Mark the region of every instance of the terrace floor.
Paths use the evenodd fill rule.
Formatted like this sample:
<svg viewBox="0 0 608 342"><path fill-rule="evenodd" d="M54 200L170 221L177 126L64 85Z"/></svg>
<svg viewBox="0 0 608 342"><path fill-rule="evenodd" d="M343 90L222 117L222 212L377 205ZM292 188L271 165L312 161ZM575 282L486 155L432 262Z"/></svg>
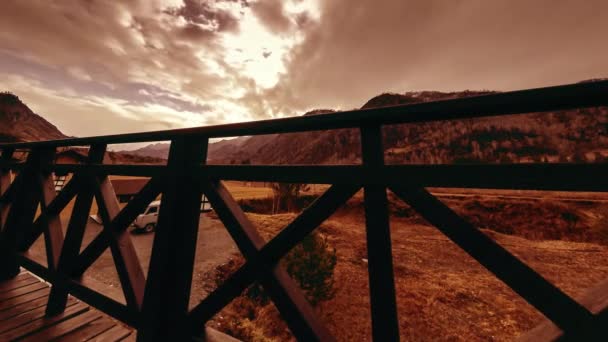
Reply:
<svg viewBox="0 0 608 342"><path fill-rule="evenodd" d="M66 310L62 314L52 317L45 317L45 310L50 290L50 286L27 271L22 271L18 276L8 281L0 282L0 341L114 341L134 341L136 336L134 331L117 321L73 297L69 297Z"/></svg>

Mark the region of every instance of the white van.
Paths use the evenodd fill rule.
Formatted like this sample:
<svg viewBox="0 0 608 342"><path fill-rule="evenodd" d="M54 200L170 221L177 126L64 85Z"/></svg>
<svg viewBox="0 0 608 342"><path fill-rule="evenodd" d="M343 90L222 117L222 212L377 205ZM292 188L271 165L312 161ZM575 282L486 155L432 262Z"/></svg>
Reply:
<svg viewBox="0 0 608 342"><path fill-rule="evenodd" d="M156 226L158 218L158 214L160 207L161 201L152 201L143 213L137 216L136 220L134 222L135 229L140 232L150 232L154 230Z"/></svg>
<svg viewBox="0 0 608 342"><path fill-rule="evenodd" d="M137 217L133 224L135 226L135 230L139 232L151 232L155 230L158 219L158 214L160 207L161 201L152 201L148 206L144 212ZM200 212L206 212L212 210L211 205L204 194L201 199L201 203Z"/></svg>

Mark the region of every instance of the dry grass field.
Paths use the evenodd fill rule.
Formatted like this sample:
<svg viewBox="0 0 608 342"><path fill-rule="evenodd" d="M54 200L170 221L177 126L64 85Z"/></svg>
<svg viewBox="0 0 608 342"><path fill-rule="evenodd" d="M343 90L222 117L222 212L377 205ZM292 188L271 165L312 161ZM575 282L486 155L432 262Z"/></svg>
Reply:
<svg viewBox="0 0 608 342"><path fill-rule="evenodd" d="M391 228L401 336L402 340L413 341L443 340L456 341L510 341L540 323L543 316L429 224L391 197ZM589 289L608 277L608 247L599 234L588 234L586 230L608 229L608 196L604 194L586 194L481 190L472 191L433 189L446 204L483 228L484 232L571 296L579 297ZM341 341L362 341L371 339L364 219L361 200L362 194L358 193L346 206L317 229L337 251L338 261L335 269L336 293L334 298L319 305L316 310L330 330ZM245 327L253 332L256 340L284 340L292 338L284 324L279 323L278 313L271 304L263 307L254 314L243 314L252 309L237 300L212 322L219 330L228 325L232 327L226 331L233 331L231 320L246 321ZM268 240L294 218L296 214L263 215L250 213L249 217ZM575 213L580 219L574 227L561 221L561 212ZM500 233L510 226L515 227L507 233Z"/></svg>
<svg viewBox="0 0 608 342"><path fill-rule="evenodd" d="M510 341L540 323L544 317L435 229L427 225L413 223L408 219L392 217L391 225L401 340L412 341L445 340L454 341ZM349 211L348 215L339 213L327 221L318 229L337 251L338 261L335 271L336 296L315 309L333 334L341 341L358 341L371 340L364 220L362 215ZM489 235L567 293L576 297L608 277L608 248L599 244L556 241L533 241L519 237L483 230ZM268 340L283 340L291 338L284 325L278 323L278 314L271 305L262 309L252 324ZM293 218L294 214L270 215L248 214L267 238L273 236ZM222 323L234 316L246 320L235 305L226 309L222 317L213 321L217 328L222 329Z"/></svg>
<svg viewBox="0 0 608 342"><path fill-rule="evenodd" d="M508 341L537 325L544 317L432 227L391 196L391 227L401 336L403 340ZM608 194L594 194L448 189L431 189L447 204L483 228L486 233L570 295L579 296L589 288L608 277L608 246L601 235L587 232L608 230ZM337 252L338 261L335 270L336 295L317 306L317 312L333 334L341 341L369 341L371 335L362 193L358 192L347 205L319 227L318 231ZM211 214L201 216L191 305L195 305L215 287L215 271L218 266L234 258L238 251L220 221ZM244 317L238 300L209 322L222 331L228 320L239 319L254 327L260 340L284 340L292 338L272 305L261 308L251 317ZM110 253L106 252L86 274L105 285L104 293L121 299L118 280ZM270 239L297 214L266 215L247 213L266 239ZM272 195L269 188L247 186L240 182L226 182L235 199L262 199ZM133 234L132 239L143 267L146 272L154 234ZM85 234L85 245L102 230L102 226L90 221ZM575 213L579 219L574 226L561 222L560 210ZM44 244L40 241L32 248L32 254L43 260ZM73 201L60 215L65 228L73 205ZM320 193L326 187L315 187L309 193ZM94 203L91 213L98 211Z"/></svg>

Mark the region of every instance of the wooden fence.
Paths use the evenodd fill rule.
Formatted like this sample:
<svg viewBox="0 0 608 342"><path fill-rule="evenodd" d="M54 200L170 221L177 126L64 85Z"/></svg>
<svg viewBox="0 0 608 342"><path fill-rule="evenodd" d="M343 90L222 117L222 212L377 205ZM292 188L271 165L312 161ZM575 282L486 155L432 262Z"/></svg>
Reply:
<svg viewBox="0 0 608 342"><path fill-rule="evenodd" d="M11 278L22 266L53 284L46 312L51 316L65 310L67 295L71 294L138 330L139 341L184 340L201 333L206 322L255 281L263 286L293 334L300 340L333 340L332 336L315 314L298 287L277 261L309 234L360 189L364 191L372 329L374 341L399 340L399 335L386 190L389 189L561 329L566 337L597 336L608 329L606 323L608 312L592 313L443 204L424 188L433 187L554 190L559 191L608 191L608 164L392 165L384 165L382 125L485 117L608 105L608 81L601 81L401 106L186 129L1 145L0 169L0 277ZM330 166L274 165L205 165L209 138L341 129L358 128L361 135L362 161L360 165ZM221 180L330 184L330 188L271 240L266 243L223 185ZM188 309L202 193L207 197L246 260L244 265L193 309ZM108 144L152 142L171 140L168 165L105 165L102 160ZM149 272L145 277L126 228L160 193L163 198L152 248ZM126 306L94 290L81 276L108 247L112 252L126 301ZM108 175L145 176L151 179L124 208L120 209ZM88 160L83 164L54 164L54 157L58 147L88 146ZM93 199L97 202L104 231L81 251L84 233ZM46 266L29 258L27 250L43 233L48 261ZM75 204L64 236L59 214L74 197ZM60 192L56 193L53 182L53 172L74 174ZM25 162L17 162L11 157L18 151L28 151ZM41 215L35 215L40 203Z"/></svg>

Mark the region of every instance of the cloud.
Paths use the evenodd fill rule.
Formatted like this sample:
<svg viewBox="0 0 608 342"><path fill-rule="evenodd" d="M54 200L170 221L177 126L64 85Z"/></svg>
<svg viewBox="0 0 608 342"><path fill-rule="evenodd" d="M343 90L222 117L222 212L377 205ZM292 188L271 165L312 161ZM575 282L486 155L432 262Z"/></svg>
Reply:
<svg viewBox="0 0 608 342"><path fill-rule="evenodd" d="M386 91L485 89L505 90L574 82L584 79L608 76L608 46L604 43L608 22L602 16L608 9L608 3L602 0L576 1L525 0L465 1L419 0L398 1L294 0L214 0L38 1L4 0L0 2L0 85L16 93L38 112L68 134L79 136L231 122L300 114L312 108L348 109L360 106L371 97Z"/></svg>
<svg viewBox="0 0 608 342"><path fill-rule="evenodd" d="M568 83L594 77L606 76L608 69L608 47L605 43L608 22L604 16L608 9L608 3L602 0L580 1L571 0L559 1L542 0L536 1L449 1L435 0L413 1L358 1L335 0L321 2L320 19L307 24L304 40L290 51L286 59L286 68L276 86L266 91L262 99L275 112L294 113L312 108L327 107L348 109L361 106L370 97L386 91L402 92L423 89L451 90L474 89L492 89L505 90Z"/></svg>
<svg viewBox="0 0 608 342"><path fill-rule="evenodd" d="M48 88L41 82L18 76L0 73L0 88L7 89L13 89L20 97L36 113L53 118L53 123L60 127L65 134L76 136L84 136L104 134L112 134L178 128L189 126L209 125L218 119L214 116L202 116L198 113L172 107L156 103L140 103L104 96L84 96L70 89L61 88L57 89Z"/></svg>
<svg viewBox="0 0 608 342"><path fill-rule="evenodd" d="M270 31L276 34L282 34L288 31L292 28L292 23L290 19L283 10L283 0L261 0L250 4L253 13L260 19L260 21L270 29Z"/></svg>
<svg viewBox="0 0 608 342"><path fill-rule="evenodd" d="M182 5L168 8L164 10L164 13L181 18L187 22L185 29L198 34L205 32L209 33L229 31L234 32L238 31L238 27L239 20L231 11L223 8L212 7L210 3L206 1L188 0L184 0Z"/></svg>
<svg viewBox="0 0 608 342"><path fill-rule="evenodd" d="M68 0L43 4L33 1L5 0L0 5L0 74L4 74L6 79L19 79L21 84L37 84L33 89L4 82L3 86L34 102L28 104L42 109L38 112L70 134L79 135L114 133L108 128L115 127L115 131L132 131L219 123L257 117L247 109L230 100L246 90L239 83L243 76L239 75L242 62L238 58L230 63L225 62L231 52L226 43L230 37L240 35L239 28L244 16L254 17L245 1L144 0L114 1L88 1ZM255 60L266 60L260 53L246 57ZM92 124L103 120L107 115L109 122ZM34 90L48 94L33 94ZM249 29L259 29L261 25L254 26ZM75 120L66 119L71 115Z"/></svg>

